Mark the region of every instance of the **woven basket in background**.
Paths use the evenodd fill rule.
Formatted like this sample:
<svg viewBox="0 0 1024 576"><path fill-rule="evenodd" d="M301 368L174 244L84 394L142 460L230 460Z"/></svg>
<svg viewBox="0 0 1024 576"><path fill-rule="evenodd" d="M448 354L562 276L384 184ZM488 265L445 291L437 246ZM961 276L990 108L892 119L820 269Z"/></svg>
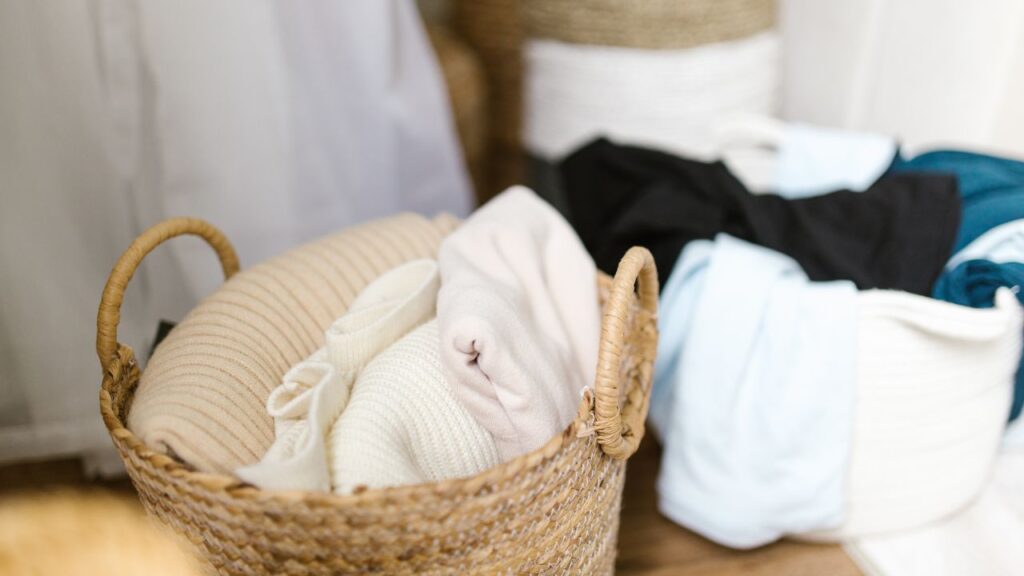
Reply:
<svg viewBox="0 0 1024 576"><path fill-rule="evenodd" d="M777 9L776 0L523 0L522 12L526 35L533 38L544 38L573 43L652 49L680 49L743 38L774 27Z"/></svg>
<svg viewBox="0 0 1024 576"><path fill-rule="evenodd" d="M657 337L656 318L658 287L653 260L647 249L633 248L625 256L614 279L599 276L603 308L597 376L592 392L584 395L575 422L541 448L472 477L419 485L370 490L350 495L262 491L230 476L197 472L174 458L148 447L124 425L141 372L131 347L116 342L123 292L142 259L161 242L186 233L202 237L218 254L226 277L238 271L238 260L229 242L212 226L196 219L178 218L161 223L142 234L116 263L101 298L97 326L97 351L103 371L100 404L102 417L148 514L189 539L210 573L255 575L300 574L612 574L614 565L625 464L643 437ZM343 281L344 270L324 271L324 282Z"/></svg>
<svg viewBox="0 0 1024 576"><path fill-rule="evenodd" d="M457 31L476 52L483 63L488 87L489 110L488 169L487 187L477 192L482 202L511 185L524 182L525 162L521 142L523 87L523 72L522 49L524 34L522 23L522 8L520 0L463 0L455 2L454 24Z"/></svg>
<svg viewBox="0 0 1024 576"><path fill-rule="evenodd" d="M428 34L438 59L449 95L453 116L464 156L476 193L476 199L480 201L481 191L487 189L486 174L488 121L487 88L483 66L478 56L469 48L467 44L448 30L439 26L428 26Z"/></svg>

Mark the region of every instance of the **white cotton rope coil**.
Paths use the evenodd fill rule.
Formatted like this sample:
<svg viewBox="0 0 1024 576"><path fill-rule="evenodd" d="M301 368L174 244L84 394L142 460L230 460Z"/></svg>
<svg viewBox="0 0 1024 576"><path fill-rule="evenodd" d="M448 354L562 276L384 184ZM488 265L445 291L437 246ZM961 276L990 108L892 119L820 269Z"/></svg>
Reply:
<svg viewBox="0 0 1024 576"><path fill-rule="evenodd" d="M714 127L721 121L736 114L772 114L777 109L779 74L779 35L771 30L739 40L674 50L653 50L573 44L549 40L529 40L523 50L526 65L524 139L528 151L547 160L556 160L597 135L603 135L626 142L662 148L667 151L704 158L717 156Z"/></svg>
<svg viewBox="0 0 1024 576"><path fill-rule="evenodd" d="M856 401L847 484L848 503L845 522L838 528L802 535L812 540L842 540L925 525L962 509L979 494L991 472L1006 423L1021 347L1022 311L1011 291L1000 289L993 309L975 309L897 291L868 291L860 293Z"/></svg>

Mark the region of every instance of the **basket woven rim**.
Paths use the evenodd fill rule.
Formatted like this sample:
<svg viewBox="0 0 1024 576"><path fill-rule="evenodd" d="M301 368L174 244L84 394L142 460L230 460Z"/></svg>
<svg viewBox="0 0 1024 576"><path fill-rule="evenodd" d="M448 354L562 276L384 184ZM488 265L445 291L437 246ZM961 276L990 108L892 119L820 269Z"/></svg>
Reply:
<svg viewBox="0 0 1024 576"><path fill-rule="evenodd" d="M526 37L554 40L576 44L627 47L652 50L675 50L693 48L706 44L734 41L775 28L777 20L777 4L775 0L705 0L681 2L677 1L565 0L528 0L523 3L523 23Z"/></svg>

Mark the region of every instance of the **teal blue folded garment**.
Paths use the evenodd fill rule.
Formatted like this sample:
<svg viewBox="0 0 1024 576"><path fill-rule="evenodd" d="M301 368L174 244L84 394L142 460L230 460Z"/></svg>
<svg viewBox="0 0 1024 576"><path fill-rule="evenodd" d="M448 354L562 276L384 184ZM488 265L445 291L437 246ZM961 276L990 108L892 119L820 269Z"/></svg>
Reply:
<svg viewBox="0 0 1024 576"><path fill-rule="evenodd" d="M891 169L892 172L931 172L952 173L958 177L962 206L962 217L954 252L958 251L989 230L1004 223L1024 218L1024 162L983 154L960 151L944 150L922 154L911 159L896 158Z"/></svg>
<svg viewBox="0 0 1024 576"><path fill-rule="evenodd" d="M982 259L973 259L962 263L940 277L933 290L933 297L958 304L979 308L993 308L996 289L1000 287L1017 287L1017 297L1024 304L1024 294L1019 288L1024 285L1024 263L1016 262L998 263Z"/></svg>
<svg viewBox="0 0 1024 576"><path fill-rule="evenodd" d="M977 308L993 308L996 290L1001 287L1009 287L1013 288L1019 301L1024 305L1024 263L1016 262L998 263L981 259L976 259L963 262L940 277L933 290L933 297L947 301ZM1019 417L1024 407L1024 358L1018 368L1009 420L1012 421Z"/></svg>

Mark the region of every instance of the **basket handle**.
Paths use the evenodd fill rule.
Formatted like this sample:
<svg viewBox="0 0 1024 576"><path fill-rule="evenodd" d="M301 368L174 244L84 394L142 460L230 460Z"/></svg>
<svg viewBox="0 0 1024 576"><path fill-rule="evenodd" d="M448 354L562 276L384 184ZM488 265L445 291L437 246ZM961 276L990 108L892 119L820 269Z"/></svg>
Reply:
<svg viewBox="0 0 1024 576"><path fill-rule="evenodd" d="M620 261L603 314L595 391L595 413L594 428L599 443L606 454L615 459L624 460L636 451L643 436L649 400L651 370L657 344L656 332L649 337L637 339L643 349L635 351L641 355L646 365L641 367L639 385L633 385L627 392L624 404L620 411L620 369L635 286L642 311L650 315L650 321L655 323L658 303L658 281L653 257L646 248L632 247Z"/></svg>
<svg viewBox="0 0 1024 576"><path fill-rule="evenodd" d="M194 235L203 239L211 246L218 256L225 278L229 278L239 270L239 262L233 247L221 231L206 221L194 218L177 217L165 220L151 227L137 237L119 259L110 273L101 298L97 319L96 350L104 372L118 350L117 331L120 320L120 310L126 287L143 259L155 248L167 240L182 235Z"/></svg>

